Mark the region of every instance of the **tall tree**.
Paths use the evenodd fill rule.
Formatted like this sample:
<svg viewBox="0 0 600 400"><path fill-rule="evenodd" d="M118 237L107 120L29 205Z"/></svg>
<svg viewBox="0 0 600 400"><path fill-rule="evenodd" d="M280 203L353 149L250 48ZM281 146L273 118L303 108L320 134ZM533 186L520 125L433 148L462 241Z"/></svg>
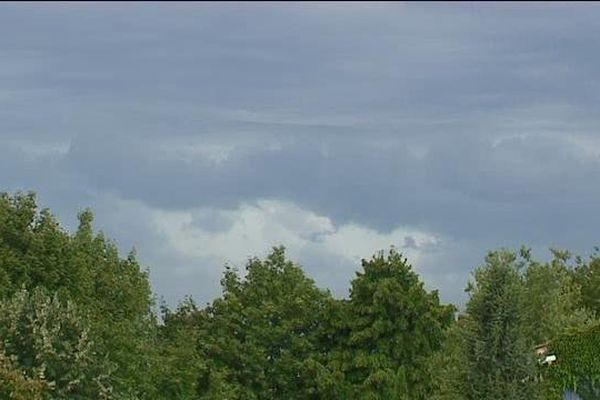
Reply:
<svg viewBox="0 0 600 400"><path fill-rule="evenodd" d="M586 261L579 259L578 265L575 271L576 280L581 288L581 293L580 304L595 315L597 319L600 318L600 248L597 247L592 255Z"/></svg>
<svg viewBox="0 0 600 400"><path fill-rule="evenodd" d="M207 362L199 378L198 391L201 399L313 399L319 389L319 383L314 381L316 371L322 370L317 351L321 326L326 319L324 312L330 299L329 293L316 288L313 281L307 278L300 267L286 259L284 249L278 246L263 260L251 259L246 267L246 276L242 277L235 271L228 268L222 281L224 295L204 310L199 339L200 355Z"/></svg>
<svg viewBox="0 0 600 400"><path fill-rule="evenodd" d="M515 253L505 250L490 252L486 258L485 265L474 271L474 282L470 283L468 289L470 296L466 309L467 313L464 332L465 336L465 349L468 369L467 374L466 397L470 400L487 400L506 399L519 400L532 399L535 395L533 380L536 375L536 364L533 349L535 343L533 339L527 336L526 326L525 293L525 286L521 273L523 263L518 261Z"/></svg>
<svg viewBox="0 0 600 400"><path fill-rule="evenodd" d="M553 259L548 262L540 262L533 260L528 249L523 248L520 253L526 265L526 269L523 275L526 293L524 297L525 315L525 334L537 344L545 343L554 339L567 331L585 326L593 321L593 313L586 309L581 303L581 286L574 271L574 266L569 263L572 259L570 254L563 250L552 249Z"/></svg>
<svg viewBox="0 0 600 400"><path fill-rule="evenodd" d="M116 246L101 233L95 233L92 226L93 214L88 209L79 214L79 227L73 235L62 229L50 212L45 209L38 212L36 200L34 193L9 195L0 193L0 299L7 299L23 288L29 290L42 288L57 295L60 301L71 301L85 314L98 344L98 357L107 357L118 366L111 378L115 393L123 393L130 398L141 397L153 398L155 383L147 365L157 362L155 357L156 325L152 311L152 295L147 273L141 269L133 253L125 258L120 256Z"/></svg>
<svg viewBox="0 0 600 400"><path fill-rule="evenodd" d="M79 288L71 292L78 304L89 310L92 326L103 346L102 351L118 366L113 376L113 385L117 393L121 393L128 398L152 398L156 397L154 371L150 366L157 362L156 335L156 320L151 310L152 304L152 295L147 272L142 270L133 251L125 259L120 256L116 245L101 233L96 234L92 228L93 214L88 209L79 214L79 226L70 243L69 261L81 275Z"/></svg>
<svg viewBox="0 0 600 400"><path fill-rule="evenodd" d="M204 365L203 360L200 356L197 346L203 316L203 312L198 308L193 299L188 297L183 300L173 312L166 305L162 304L162 314L163 324L159 327L158 340L160 365L157 365L158 371L156 380L157 388L157 398L168 400L172 399L189 400L197 398L197 379Z"/></svg>
<svg viewBox="0 0 600 400"><path fill-rule="evenodd" d="M342 369L353 390L352 398L363 399L427 399L432 392L431 357L440 348L445 329L449 326L453 318L454 307L441 305L437 291L427 292L406 258L392 248L387 255L381 252L368 261L362 260L363 269L352 282L351 294L347 307L348 338L339 355Z"/></svg>

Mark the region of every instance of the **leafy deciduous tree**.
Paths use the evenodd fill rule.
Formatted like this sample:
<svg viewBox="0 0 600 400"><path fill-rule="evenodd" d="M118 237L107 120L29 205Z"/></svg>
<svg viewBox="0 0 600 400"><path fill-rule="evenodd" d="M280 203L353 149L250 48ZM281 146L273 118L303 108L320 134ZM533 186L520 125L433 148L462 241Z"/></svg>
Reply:
<svg viewBox="0 0 600 400"><path fill-rule="evenodd" d="M247 273L243 278L234 270L228 268L222 281L224 296L214 301L203 313L199 342L200 355L207 363L199 379L198 392L201 399L305 399L316 398L319 383L314 382L315 370L323 366L319 363L318 344L320 327L326 319L324 312L330 296L327 292L317 289L312 281L305 276L301 268L286 259L283 247L274 249L265 260L251 259L246 267Z"/></svg>
<svg viewBox="0 0 600 400"><path fill-rule="evenodd" d="M108 361L97 357L98 349L86 320L71 301L61 302L57 295L49 296L41 287L30 292L24 289L18 292L11 298L0 302L0 341L5 355L9 357L17 367L23 371L28 380L39 380L47 382L44 392L53 399L107 399L111 397L110 377L113 367Z"/></svg>

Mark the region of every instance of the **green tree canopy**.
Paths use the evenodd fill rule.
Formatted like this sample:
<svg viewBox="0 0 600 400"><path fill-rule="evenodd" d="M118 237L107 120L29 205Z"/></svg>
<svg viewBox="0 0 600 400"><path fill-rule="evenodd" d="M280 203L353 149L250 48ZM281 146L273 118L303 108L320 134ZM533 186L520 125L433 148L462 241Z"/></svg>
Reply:
<svg viewBox="0 0 600 400"><path fill-rule="evenodd" d="M474 280L468 287L470 296L466 309L467 314L464 328L467 364L468 368L467 373L466 397L470 400L519 399L533 399L535 393L532 381L536 374L536 365L534 351L535 340L526 334L525 284L521 272L523 265L517 258L516 254L507 250L489 252L484 265L474 271Z"/></svg>
<svg viewBox="0 0 600 400"><path fill-rule="evenodd" d="M0 348L0 398L8 400L41 400L43 393L47 387L47 382L39 378L29 378L24 371L19 368L16 364L15 356L10 357L5 354L2 348Z"/></svg>
<svg viewBox="0 0 600 400"><path fill-rule="evenodd" d="M490 252L483 265L474 271L465 312L454 321L454 307L441 304L436 290L428 291L403 255L393 249L362 261L362 269L352 281L349 298L335 299L306 276L301 267L288 260L283 247L276 247L265 259L251 258L243 272L227 267L222 280L223 296L200 308L188 297L174 310L162 307L162 321L156 315L147 272L142 269L134 252L121 257L115 243L93 228L94 215L89 209L78 213L79 225L73 233L63 229L48 209L38 210L35 194L0 194L0 398L12 400L109 399L117 400L218 399L240 400L429 399L440 400L559 399L564 388L573 388L586 399L598 398L598 381L600 294L600 258L598 249L589 259L574 258L565 250L552 250L553 258L547 262L535 261L526 247L518 253L506 250ZM559 360L548 367L537 362L534 346L545 342Z"/></svg>
<svg viewBox="0 0 600 400"><path fill-rule="evenodd" d="M585 261L581 259L578 259L579 263L575 270L576 282L581 286L581 293L580 302L581 306L585 308L594 314L596 318L600 318L600 248L596 248L594 253L590 256L589 260Z"/></svg>
<svg viewBox="0 0 600 400"><path fill-rule="evenodd" d="M183 300L173 312L166 305L162 305L162 314L163 324L159 327L158 338L160 364L156 366L157 370L156 376L157 398L168 400L172 399L189 400L197 398L197 385L198 377L204 365L198 349L199 334L204 315L192 299L188 297Z"/></svg>
<svg viewBox="0 0 600 400"><path fill-rule="evenodd" d="M11 298L0 302L0 346L4 351L4 356L22 371L28 380L39 380L45 382L44 398L59 399L107 399L111 397L110 376L114 368L108 360L100 359L96 356L98 349L91 330L84 317L78 311L71 301L61 302L57 295L49 296L44 289L38 288L30 292L24 289L18 292Z"/></svg>
<svg viewBox="0 0 600 400"><path fill-rule="evenodd" d="M55 295L63 302L71 301L86 317L99 345L97 352L98 358L108 357L117 367L111 378L115 393L126 393L130 397L148 396L153 392L154 380L147 367L155 353L155 321L151 311L152 295L147 273L141 269L133 253L125 258L120 257L117 247L101 233L96 234L92 228L93 214L88 209L79 214L79 228L72 234L61 228L47 208L38 212L35 194L0 194L0 299L9 299L23 288L30 291L40 287Z"/></svg>
<svg viewBox="0 0 600 400"><path fill-rule="evenodd" d="M199 379L198 393L202 399L304 399L315 398L318 386L313 373L319 362L318 346L320 327L327 318L324 313L331 298L329 293L316 288L313 281L306 277L301 268L286 259L284 249L278 246L263 260L251 259L246 267L246 274L243 278L235 270L228 268L222 281L224 295L204 310L199 343L200 354L207 363Z"/></svg>
<svg viewBox="0 0 600 400"><path fill-rule="evenodd" d="M540 262L532 259L527 249L521 249L524 268L523 276L525 288L524 302L525 310L525 334L537 344L545 343L570 330L585 326L593 322L594 318L593 313L582 305L581 300L582 288L575 271L575 266L570 263L572 257L568 252L555 249L551 250L553 257L549 262Z"/></svg>
<svg viewBox="0 0 600 400"><path fill-rule="evenodd" d="M348 336L339 355L339 364L352 388L352 398L369 399L427 399L432 390L431 373L431 356L440 348L445 329L449 326L453 318L453 307L441 305L437 291L427 292L419 278L402 254L393 249L386 255L382 252L362 262L363 269L352 282L351 292L347 307Z"/></svg>

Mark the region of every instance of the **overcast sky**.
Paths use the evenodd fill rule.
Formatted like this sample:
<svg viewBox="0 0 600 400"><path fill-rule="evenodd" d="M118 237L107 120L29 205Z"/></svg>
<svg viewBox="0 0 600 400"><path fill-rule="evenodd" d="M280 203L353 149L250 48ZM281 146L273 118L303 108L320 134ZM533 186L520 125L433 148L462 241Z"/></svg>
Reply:
<svg viewBox="0 0 600 400"><path fill-rule="evenodd" d="M124 253L135 245L142 263L150 269L155 292L171 304L191 293L201 304L217 296L224 262L243 268L248 256L263 256L274 245L283 244L316 282L343 297L362 259L393 244L404 252L430 288L439 288L443 300L461 304L470 271L481 263L488 249L529 245L541 259L552 245L587 254L600 242L600 4L298 3L294 4L120 3L1 3L0 8L0 191L35 190L43 206L49 206L69 230L75 228L77 211L89 206L96 212L96 226L115 240Z"/></svg>

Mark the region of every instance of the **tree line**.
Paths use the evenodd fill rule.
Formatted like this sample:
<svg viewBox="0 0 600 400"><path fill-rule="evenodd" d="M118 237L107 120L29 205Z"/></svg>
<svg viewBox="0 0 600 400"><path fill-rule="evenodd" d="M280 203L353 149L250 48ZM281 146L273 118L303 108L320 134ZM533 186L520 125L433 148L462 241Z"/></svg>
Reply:
<svg viewBox="0 0 600 400"><path fill-rule="evenodd" d="M583 399L599 399L600 357L600 256L598 249L585 259L563 250L552 250L551 261L535 260L529 249L490 251L465 285L469 298L463 310L441 302L437 290L428 291L406 258L393 248L364 260L351 283L348 297L339 299L317 286L297 264L287 258L284 247L275 247L265 259L251 258L242 272L226 265L221 282L222 295L204 307L185 297L174 310L157 302L150 288L148 274L137 261L134 251L122 257L113 241L93 229L93 213L87 210L80 213L77 231L68 233L47 209L39 210L34 193L0 194L0 398L14 400L153 399L262 400L281 399L434 400L560 399L565 388L576 390ZM558 360L551 365L542 364L534 348L543 343Z"/></svg>

